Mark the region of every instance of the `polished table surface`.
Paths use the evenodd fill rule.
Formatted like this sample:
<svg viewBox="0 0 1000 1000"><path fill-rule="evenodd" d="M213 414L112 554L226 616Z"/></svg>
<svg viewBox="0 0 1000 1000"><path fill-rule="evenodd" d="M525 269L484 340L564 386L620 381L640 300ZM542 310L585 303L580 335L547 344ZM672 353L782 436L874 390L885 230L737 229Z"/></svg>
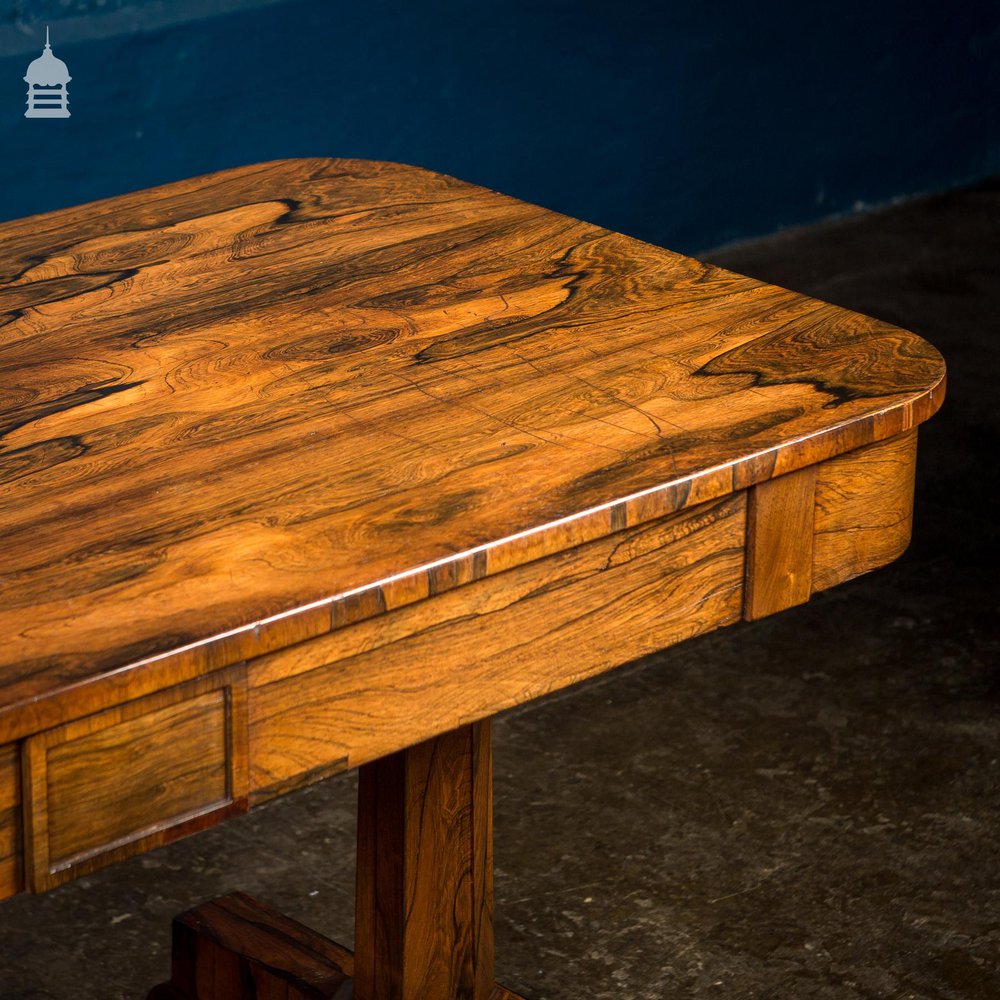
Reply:
<svg viewBox="0 0 1000 1000"><path fill-rule="evenodd" d="M899 555L909 536L916 429L943 401L944 363L930 344L896 327L427 170L360 160L292 160L247 167L0 225L0 833L0 894L43 888L244 810L253 803L350 766L369 765L505 709L681 639L745 618L762 617Z"/></svg>

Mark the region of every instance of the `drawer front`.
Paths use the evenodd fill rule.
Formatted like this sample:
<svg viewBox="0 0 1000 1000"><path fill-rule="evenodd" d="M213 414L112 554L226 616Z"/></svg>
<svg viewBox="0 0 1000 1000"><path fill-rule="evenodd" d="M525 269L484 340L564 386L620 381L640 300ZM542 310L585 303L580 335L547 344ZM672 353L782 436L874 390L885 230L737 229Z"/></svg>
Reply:
<svg viewBox="0 0 1000 1000"><path fill-rule="evenodd" d="M20 755L17 744L0 745L0 899L16 894L23 886Z"/></svg>
<svg viewBox="0 0 1000 1000"><path fill-rule="evenodd" d="M154 847L246 808L245 700L241 669L227 671L42 733L25 741L25 802L27 870L31 888L39 891L111 862Z"/></svg>

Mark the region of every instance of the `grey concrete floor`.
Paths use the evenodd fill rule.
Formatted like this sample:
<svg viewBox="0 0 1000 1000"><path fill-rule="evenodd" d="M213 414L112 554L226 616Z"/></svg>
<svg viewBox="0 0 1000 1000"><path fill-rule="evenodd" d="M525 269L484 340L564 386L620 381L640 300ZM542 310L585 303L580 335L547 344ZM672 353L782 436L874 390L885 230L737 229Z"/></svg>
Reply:
<svg viewBox="0 0 1000 1000"><path fill-rule="evenodd" d="M939 345L950 365L950 399L922 434L914 542L900 562L771 619L697 639L500 719L496 728L497 968L502 981L531 1000L614 1000L669 997L971 1000L1000 998L1000 683L997 573L1000 340L1000 182L707 254L718 263L907 326ZM170 915L204 899L241 887L348 944L352 925L354 781L346 775L289 796L236 821L38 897L19 897L0 905L0 997L9 1000L138 998L167 972Z"/></svg>

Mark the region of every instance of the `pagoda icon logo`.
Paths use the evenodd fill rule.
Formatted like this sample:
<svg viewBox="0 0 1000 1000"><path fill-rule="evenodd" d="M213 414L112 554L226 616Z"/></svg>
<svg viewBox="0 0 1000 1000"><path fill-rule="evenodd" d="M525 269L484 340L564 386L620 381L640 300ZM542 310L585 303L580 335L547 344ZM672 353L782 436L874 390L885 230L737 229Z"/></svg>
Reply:
<svg viewBox="0 0 1000 1000"><path fill-rule="evenodd" d="M23 79L28 83L26 118L69 118L67 84L72 79L65 63L53 55L49 39L49 30L47 26L45 46L41 55L30 63Z"/></svg>

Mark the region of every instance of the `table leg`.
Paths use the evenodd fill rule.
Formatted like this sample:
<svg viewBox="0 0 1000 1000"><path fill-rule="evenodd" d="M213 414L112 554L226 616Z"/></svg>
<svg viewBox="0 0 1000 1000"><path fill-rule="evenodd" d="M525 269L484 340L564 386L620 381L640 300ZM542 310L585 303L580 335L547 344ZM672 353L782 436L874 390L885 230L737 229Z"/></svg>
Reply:
<svg viewBox="0 0 1000 1000"><path fill-rule="evenodd" d="M492 767L490 722L484 721L463 727L362 767L359 780L358 855L355 954L240 893L209 902L174 919L172 980L153 989L147 1000L266 1000L520 1000L515 995L495 985L493 968L492 883Z"/></svg>
<svg viewBox="0 0 1000 1000"><path fill-rule="evenodd" d="M492 771L490 722L486 721L463 727L361 768L359 787L357 908L356 927L355 987L358 1000L417 1000L429 997L487 1000L493 990L492 861Z"/></svg>

